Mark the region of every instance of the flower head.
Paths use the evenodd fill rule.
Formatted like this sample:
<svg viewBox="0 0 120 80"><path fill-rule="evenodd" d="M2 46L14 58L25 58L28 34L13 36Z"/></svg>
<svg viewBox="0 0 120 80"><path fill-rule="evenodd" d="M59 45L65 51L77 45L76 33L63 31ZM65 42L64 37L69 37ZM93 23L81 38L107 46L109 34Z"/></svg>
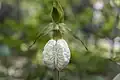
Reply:
<svg viewBox="0 0 120 80"><path fill-rule="evenodd" d="M45 65L52 69L56 69L60 71L61 70L65 67L66 67L69 62L70 58L70 51L68 45L64 39L54 40L52 39L48 41L44 48L43 55L43 60Z"/></svg>

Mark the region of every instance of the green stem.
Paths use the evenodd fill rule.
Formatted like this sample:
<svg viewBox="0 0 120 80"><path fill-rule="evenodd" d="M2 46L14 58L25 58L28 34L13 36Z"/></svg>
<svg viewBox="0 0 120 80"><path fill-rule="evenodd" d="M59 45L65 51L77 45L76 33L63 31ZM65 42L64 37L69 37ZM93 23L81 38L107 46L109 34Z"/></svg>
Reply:
<svg viewBox="0 0 120 80"><path fill-rule="evenodd" d="M54 71L54 80L60 80L59 73L59 72L56 68Z"/></svg>

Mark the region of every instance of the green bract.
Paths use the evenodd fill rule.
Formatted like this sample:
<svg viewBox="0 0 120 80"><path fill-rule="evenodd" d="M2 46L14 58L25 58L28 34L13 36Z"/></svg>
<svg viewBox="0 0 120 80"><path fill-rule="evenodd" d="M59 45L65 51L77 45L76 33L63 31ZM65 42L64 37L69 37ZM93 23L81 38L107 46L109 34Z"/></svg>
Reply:
<svg viewBox="0 0 120 80"><path fill-rule="evenodd" d="M52 38L57 39L63 38L61 37L69 30L67 29L71 30L68 28L67 27L64 23L57 23L59 24L54 23L50 23L47 27L46 26L42 32L42 34L43 36L49 34L51 31L52 33Z"/></svg>
<svg viewBox="0 0 120 80"><path fill-rule="evenodd" d="M58 23L59 23L63 22L64 18L64 13L62 7L58 1L54 1L53 3L53 7L51 13L51 15L53 22Z"/></svg>

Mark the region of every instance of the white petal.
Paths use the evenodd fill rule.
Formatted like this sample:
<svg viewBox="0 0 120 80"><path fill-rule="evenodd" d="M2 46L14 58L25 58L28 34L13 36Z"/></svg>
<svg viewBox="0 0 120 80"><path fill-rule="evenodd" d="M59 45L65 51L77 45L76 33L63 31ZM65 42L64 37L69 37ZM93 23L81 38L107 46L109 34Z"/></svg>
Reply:
<svg viewBox="0 0 120 80"><path fill-rule="evenodd" d="M57 57L58 61L57 59L58 62L56 63L59 64L55 67L59 70L60 70L64 68L66 65L67 67L68 62L69 64L70 56L70 51L68 46L65 40L63 39L61 39L57 41L57 46L56 46L58 50L57 52L58 56L57 54L58 59Z"/></svg>
<svg viewBox="0 0 120 80"><path fill-rule="evenodd" d="M56 41L54 40L49 40L46 44L43 51L43 60L44 64L48 66L50 68L54 69L54 59L53 48L56 43Z"/></svg>
<svg viewBox="0 0 120 80"><path fill-rule="evenodd" d="M50 68L55 69L55 68L59 70L63 69L69 62L70 58L70 51L68 46L65 40L63 39L58 39L60 40L55 41L57 40L49 40L47 44L45 45L43 53L43 60L46 65Z"/></svg>

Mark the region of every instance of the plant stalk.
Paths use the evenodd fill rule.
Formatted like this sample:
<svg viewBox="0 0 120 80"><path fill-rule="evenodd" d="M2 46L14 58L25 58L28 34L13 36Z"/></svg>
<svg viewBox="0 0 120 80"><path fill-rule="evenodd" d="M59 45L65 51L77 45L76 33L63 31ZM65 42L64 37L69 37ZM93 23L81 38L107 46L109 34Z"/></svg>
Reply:
<svg viewBox="0 0 120 80"><path fill-rule="evenodd" d="M60 80L59 73L59 72L56 68L54 71L54 80Z"/></svg>

